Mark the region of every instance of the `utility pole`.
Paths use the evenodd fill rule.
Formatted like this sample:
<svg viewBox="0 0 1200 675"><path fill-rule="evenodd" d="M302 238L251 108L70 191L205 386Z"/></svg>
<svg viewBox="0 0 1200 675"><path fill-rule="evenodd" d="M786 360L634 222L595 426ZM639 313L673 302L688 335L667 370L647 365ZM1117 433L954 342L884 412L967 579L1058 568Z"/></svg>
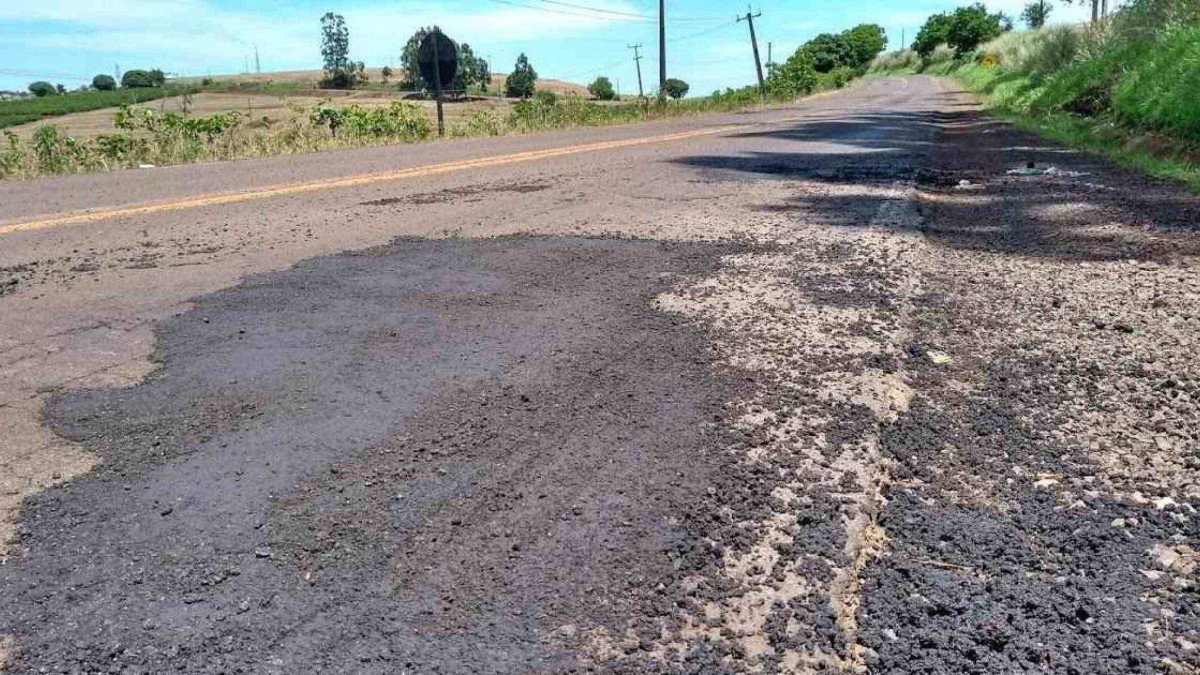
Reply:
<svg viewBox="0 0 1200 675"><path fill-rule="evenodd" d="M627 45L627 47L633 50L635 54L634 58L637 70L639 93L639 98L644 98L644 94L641 70L640 67L640 62L641 58L639 51L642 46L640 43L635 45Z"/></svg>
<svg viewBox="0 0 1200 675"><path fill-rule="evenodd" d="M748 11L746 15L737 17L737 22L747 21L749 25L750 34L760 92L760 96L765 94L765 86L756 38L753 19L761 16L761 11L756 14L752 13L752 9L748 5Z"/></svg>
<svg viewBox="0 0 1200 675"><path fill-rule="evenodd" d="M768 45L768 57L767 62L768 74L770 74L773 63L773 42L769 40Z"/></svg>
<svg viewBox="0 0 1200 675"><path fill-rule="evenodd" d="M445 131L443 104L443 92L441 80L442 77L441 72L439 51L438 47L440 28L435 25L432 37L433 45L433 54L435 77L435 87L438 128L439 137L444 137Z"/></svg>
<svg viewBox="0 0 1200 675"><path fill-rule="evenodd" d="M261 74L261 67L257 47L255 44L254 48L255 72Z"/></svg>
<svg viewBox="0 0 1200 675"><path fill-rule="evenodd" d="M659 0L659 99L665 98L665 87L667 78L666 69L665 8L665 0Z"/></svg>
<svg viewBox="0 0 1200 675"><path fill-rule="evenodd" d="M900 45L900 50L906 49L906 28L902 28L902 37Z"/></svg>

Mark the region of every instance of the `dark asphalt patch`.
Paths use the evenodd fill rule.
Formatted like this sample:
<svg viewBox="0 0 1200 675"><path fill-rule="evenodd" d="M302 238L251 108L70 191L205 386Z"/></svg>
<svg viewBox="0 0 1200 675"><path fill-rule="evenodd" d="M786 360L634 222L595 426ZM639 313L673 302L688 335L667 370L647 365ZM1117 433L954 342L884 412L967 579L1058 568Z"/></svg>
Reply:
<svg viewBox="0 0 1200 675"><path fill-rule="evenodd" d="M159 330L160 372L132 390L65 394L51 405L48 422L103 458L97 473L28 500L17 560L0 569L0 633L14 633L22 646L17 671L53 670L460 672L561 671L584 663L593 628L652 637L683 603L681 578L719 564L722 550L746 545L734 523L769 511L753 468L738 466L727 449L747 444L725 431L745 381L714 369L709 336L698 326L650 308L650 298L686 276L712 273L729 245L550 238L511 238L492 240L404 240L366 252L315 259L205 298Z"/></svg>
<svg viewBox="0 0 1200 675"><path fill-rule="evenodd" d="M549 181L530 181L526 182L491 184L487 185L445 189L402 196L382 198L363 202L363 206L386 206L402 204L423 205L452 202L465 198L466 202L482 201L481 195L502 193L525 194L546 190L552 187L553 183Z"/></svg>

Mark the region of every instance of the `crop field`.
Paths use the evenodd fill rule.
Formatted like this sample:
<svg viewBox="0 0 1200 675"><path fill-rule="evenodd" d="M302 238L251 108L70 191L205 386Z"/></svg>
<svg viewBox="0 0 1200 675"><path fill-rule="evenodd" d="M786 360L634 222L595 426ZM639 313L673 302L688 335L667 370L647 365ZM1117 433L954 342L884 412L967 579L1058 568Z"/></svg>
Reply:
<svg viewBox="0 0 1200 675"><path fill-rule="evenodd" d="M141 103L172 96L178 96L190 90L188 86L170 86L159 88L122 89L113 91L70 92L66 94L19 100L0 101L0 129L31 122L94 110Z"/></svg>

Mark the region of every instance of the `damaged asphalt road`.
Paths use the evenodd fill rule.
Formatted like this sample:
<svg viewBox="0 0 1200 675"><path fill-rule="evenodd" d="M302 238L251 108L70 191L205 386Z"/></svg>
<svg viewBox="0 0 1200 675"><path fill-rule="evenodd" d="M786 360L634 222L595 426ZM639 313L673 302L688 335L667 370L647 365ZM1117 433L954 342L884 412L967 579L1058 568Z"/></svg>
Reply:
<svg viewBox="0 0 1200 675"><path fill-rule="evenodd" d="M11 236L3 267L31 271L0 302L43 332L0 349L9 375L0 423L34 409L55 441L2 448L3 467L27 481L1 494L22 504L0 571L0 662L22 672L1186 673L1200 669L1200 531L1200 314L1200 202L1180 188L1152 182L1094 157L1047 145L980 115L969 98L944 81L920 77L873 79L773 114L768 123L701 138L521 166L507 175L452 176L271 202L272 219L253 207L137 218L59 232ZM72 327L39 318L87 313L90 324ZM140 249L154 252L154 265L125 265ZM97 380L72 375L71 365L113 374ZM101 235L113 241L87 249L72 239Z"/></svg>

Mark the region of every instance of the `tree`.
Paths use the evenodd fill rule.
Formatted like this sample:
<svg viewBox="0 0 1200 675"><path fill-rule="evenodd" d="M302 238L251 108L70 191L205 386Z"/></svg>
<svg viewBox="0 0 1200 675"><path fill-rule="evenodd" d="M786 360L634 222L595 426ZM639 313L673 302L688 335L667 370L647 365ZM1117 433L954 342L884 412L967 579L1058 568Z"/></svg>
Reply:
<svg viewBox="0 0 1200 675"><path fill-rule="evenodd" d="M534 94L536 86L537 74L529 62L528 57L522 52L515 62L513 70L506 79L505 88L506 95L510 97L528 98Z"/></svg>
<svg viewBox="0 0 1200 675"><path fill-rule="evenodd" d="M842 33L841 39L845 46L848 56L845 64L857 69L865 68L877 56L885 49L887 42L886 33L883 28L875 24L861 24Z"/></svg>
<svg viewBox="0 0 1200 675"><path fill-rule="evenodd" d="M691 87L683 80L676 78L668 78L664 84L664 92L673 99L679 99L685 97Z"/></svg>
<svg viewBox="0 0 1200 675"><path fill-rule="evenodd" d="M351 88L357 81L357 65L349 60L349 32L342 15L329 12L321 17L322 38L321 51L325 76L321 83L324 88Z"/></svg>
<svg viewBox="0 0 1200 675"><path fill-rule="evenodd" d="M601 76L587 87L592 96L599 100L605 101L609 101L616 98L616 93L612 83L608 77Z"/></svg>
<svg viewBox="0 0 1200 675"><path fill-rule="evenodd" d="M418 61L419 46L424 37L433 31L434 27L421 27L407 41L401 51L400 66L405 71L406 85L416 90L433 89L433 83L426 83L419 72Z"/></svg>
<svg viewBox="0 0 1200 675"><path fill-rule="evenodd" d="M475 55L468 43L457 44L458 67L452 87L456 90L465 91L473 86L477 86L486 92L491 80L490 66L486 60Z"/></svg>
<svg viewBox="0 0 1200 675"><path fill-rule="evenodd" d="M97 74L92 81L92 87L97 90L102 91L111 91L117 89L117 82L112 76L105 74Z"/></svg>
<svg viewBox="0 0 1200 675"><path fill-rule="evenodd" d="M850 56L850 50L849 46L842 36L826 33L817 35L802 47L812 55L814 67L817 72L826 73L847 62Z"/></svg>
<svg viewBox="0 0 1200 675"><path fill-rule="evenodd" d="M953 23L953 18L950 14L940 13L929 17L918 33L912 45L912 49L918 53L922 58L928 58L939 45L947 43L950 28Z"/></svg>
<svg viewBox="0 0 1200 675"><path fill-rule="evenodd" d="M475 55L469 44L465 43L455 44L458 66L450 87L454 91L465 91L474 85L486 91L491 79L490 67L487 61ZM426 82L419 72L418 61L419 47L425 36L434 31L437 27L424 27L417 30L408 40L401 51L401 67L406 73L407 85L419 90L431 90L435 88L434 82Z"/></svg>
<svg viewBox="0 0 1200 675"><path fill-rule="evenodd" d="M155 72L137 69L133 69L125 72L122 77L121 82L121 86L125 88L152 88L160 85L165 78L160 79L161 72L160 70L156 76Z"/></svg>
<svg viewBox="0 0 1200 675"><path fill-rule="evenodd" d="M1043 28L1047 23L1052 7L1047 4L1046 0L1037 0L1027 4L1021 14L1021 18L1029 28L1035 30Z"/></svg>
<svg viewBox="0 0 1200 675"><path fill-rule="evenodd" d="M812 52L802 46L781 65L777 65L771 69L771 74L766 83L767 88L773 95L783 98L793 98L810 93L816 86L816 77L815 58Z"/></svg>
<svg viewBox="0 0 1200 675"><path fill-rule="evenodd" d="M381 78L383 83L387 83L388 79L393 75L392 69L388 66L384 66L381 71Z"/></svg>
<svg viewBox="0 0 1200 675"><path fill-rule="evenodd" d="M955 50L956 56L961 57L971 52L981 44L1000 36L1004 31L1004 16L1000 14L989 14L982 2L970 6L957 8L954 12L950 26L946 34L946 43Z"/></svg>
<svg viewBox="0 0 1200 675"><path fill-rule="evenodd" d="M38 98L57 94L57 89L51 83L43 81L35 81L28 86L28 90Z"/></svg>

